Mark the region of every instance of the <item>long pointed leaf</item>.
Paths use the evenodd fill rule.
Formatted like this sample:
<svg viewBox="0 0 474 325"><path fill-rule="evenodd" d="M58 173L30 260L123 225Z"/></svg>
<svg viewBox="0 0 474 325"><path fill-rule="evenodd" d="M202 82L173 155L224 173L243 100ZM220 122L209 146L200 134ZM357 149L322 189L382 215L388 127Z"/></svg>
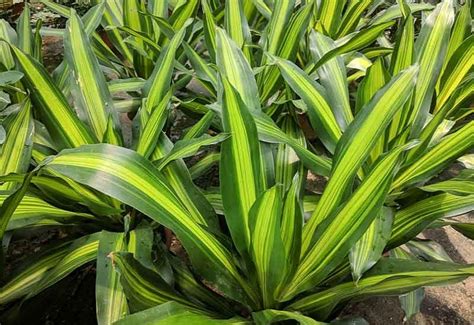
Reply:
<svg viewBox="0 0 474 325"><path fill-rule="evenodd" d="M415 45L415 50L416 56L414 60L420 64L419 81L416 86L414 98L413 108L408 120L412 125L412 135L417 136L425 122L431 105L432 97L439 74L441 70L444 56L445 56L451 27L454 21L454 0L445 0L437 6L435 10L428 17L420 32Z"/></svg>
<svg viewBox="0 0 474 325"><path fill-rule="evenodd" d="M336 151L330 180L316 209L311 219L305 226L303 233L303 254L310 248L312 239L317 226L332 213L337 206L342 202L344 193L352 183L357 172L367 158L374 145L394 114L405 102L413 90L418 68L413 66L399 74L377 93L368 104L364 106L354 121L345 132L338 144Z"/></svg>
<svg viewBox="0 0 474 325"><path fill-rule="evenodd" d="M10 115L3 121L2 125L5 129L6 133L6 137L2 144L0 156L0 175L4 175L12 173L17 173L21 174L27 171L31 158L31 153L33 145L32 140L34 128L31 109L31 103L28 97L21 104L19 112ZM12 189L17 186L13 181L0 186L0 190L7 190Z"/></svg>
<svg viewBox="0 0 474 325"><path fill-rule="evenodd" d="M62 93L54 84L44 67L34 59L17 48L12 46L12 51L16 58L18 63L25 75L23 81L31 93L32 100L38 113L45 124L55 143L59 149L64 148L77 147L84 144L90 144L96 141L94 137L91 133L75 114Z"/></svg>
<svg viewBox="0 0 474 325"><path fill-rule="evenodd" d="M76 13L72 11L66 28L66 32L64 41L65 47L65 56L68 66L72 68L75 82L76 90L72 92L75 95L76 103L82 107L82 113L85 114L85 120L87 120L97 139L102 139L106 131L109 116L115 117L112 99L107 86L104 74L100 70L99 63L92 50L92 47L87 34L85 33L83 24ZM118 124L118 118L114 117L116 124Z"/></svg>
<svg viewBox="0 0 474 325"><path fill-rule="evenodd" d="M37 282L26 297L26 299L32 298L45 289L56 283L81 266L96 259L99 241L98 237L99 233L85 236L78 239L73 242L68 253L52 268L45 273L41 280Z"/></svg>
<svg viewBox="0 0 474 325"><path fill-rule="evenodd" d="M416 236L437 219L446 218L466 213L474 209L474 195L460 196L444 193L426 199L416 203L401 210L395 214L392 234L388 246L392 248L399 246Z"/></svg>
<svg viewBox="0 0 474 325"><path fill-rule="evenodd" d="M324 64L317 70L321 84L327 91L328 100L331 105L332 109L341 129L343 130L353 121L353 116L350 105L346 68L344 64L344 60L340 57L336 57ZM335 43L329 38L317 32L313 31L310 35L309 41L311 53L314 60L317 61L329 51L335 48Z"/></svg>
<svg viewBox="0 0 474 325"><path fill-rule="evenodd" d="M187 25L184 25L184 27L178 31L170 42L160 55L156 63L152 73L145 85L143 91L145 96L147 97L145 106L148 113L151 113L155 106L157 106L162 100L169 89L175 61L176 52L183 40L186 32Z"/></svg>
<svg viewBox="0 0 474 325"><path fill-rule="evenodd" d="M353 277L356 282L359 281L363 274L365 272L375 265L382 255L384 249L390 237L393 219L393 212L388 208L384 207L361 238L359 240L351 249L349 256Z"/></svg>
<svg viewBox="0 0 474 325"><path fill-rule="evenodd" d="M226 78L239 94L243 102L251 112L256 111L260 111L260 105L257 85L251 68L243 53L238 46L227 34L224 30L218 28L216 35L217 48L216 49L216 63L222 75Z"/></svg>
<svg viewBox="0 0 474 325"><path fill-rule="evenodd" d="M398 165L400 154L407 148L403 146L395 149L380 160L346 203L340 210L333 213L333 217L326 218L317 229L314 235L316 242L302 259L295 275L282 295L282 300L287 300L300 292L311 288L320 283L332 271L343 262L352 247L365 233L381 208L390 187L394 172ZM317 206L316 212L321 204L321 200Z"/></svg>
<svg viewBox="0 0 474 325"><path fill-rule="evenodd" d="M401 173L394 182L393 187L394 189L401 188L414 183L426 180L435 175L445 167L449 165L453 161L472 148L472 143L474 126L474 122L471 121L454 133L446 137L439 143L433 147L427 152L419 157Z"/></svg>
<svg viewBox="0 0 474 325"><path fill-rule="evenodd" d="M109 325L122 318L128 313L128 307L125 295L122 287L120 283L118 274L114 271L112 262L108 256L111 252L123 250L125 244L123 233L113 233L103 231L100 236L97 256L96 291L96 301L97 321L99 325Z"/></svg>
<svg viewBox="0 0 474 325"><path fill-rule="evenodd" d="M225 77L223 77L222 112L222 122L225 131L232 136L221 144L220 176L222 197L227 221L233 240L240 252L245 252L249 249L251 235L249 225L249 218L248 214L257 197L262 193L264 184L262 172L262 164L256 126L249 109L241 99L238 93Z"/></svg>
<svg viewBox="0 0 474 325"><path fill-rule="evenodd" d="M433 263L396 259L383 259L372 271L357 284L351 282L343 283L326 290L304 298L290 305L287 309L296 310L314 315L321 319L326 319L337 304L341 302L354 298L381 295L402 294L425 285L438 285L455 281L460 281L474 274L474 266L470 265L466 266L452 263Z"/></svg>
<svg viewBox="0 0 474 325"><path fill-rule="evenodd" d="M302 70L293 63L286 60L275 58L275 62L279 68L285 80L292 89L301 97L308 107L308 114L311 122L314 129L320 130L319 136L326 147L332 153L342 133L330 106L326 99L327 97L325 90L318 84L314 81Z"/></svg>
<svg viewBox="0 0 474 325"><path fill-rule="evenodd" d="M133 151L109 145L102 144L82 147L75 150L64 151L46 166L51 169L113 197L133 207L174 231L187 250L194 266L202 276L213 283L227 295L250 304L257 299L236 268L230 253L216 238L195 222L180 202L160 173L154 167L151 163Z"/></svg>
<svg viewBox="0 0 474 325"><path fill-rule="evenodd" d="M114 268L120 273L120 281L127 297L130 302L130 307L132 311L140 311L170 301L175 301L194 308L194 304L188 301L181 295L168 285L157 273L152 270L147 268L134 258L131 253L123 252L112 252L109 257L112 261Z"/></svg>
<svg viewBox="0 0 474 325"><path fill-rule="evenodd" d="M251 240L251 250L256 269L257 275L260 285L262 291L263 305L268 307L274 305L275 293L286 271L284 266L286 258L282 239L280 233L280 222L282 210L281 188L277 185L264 192L258 199L250 211L250 222Z"/></svg>

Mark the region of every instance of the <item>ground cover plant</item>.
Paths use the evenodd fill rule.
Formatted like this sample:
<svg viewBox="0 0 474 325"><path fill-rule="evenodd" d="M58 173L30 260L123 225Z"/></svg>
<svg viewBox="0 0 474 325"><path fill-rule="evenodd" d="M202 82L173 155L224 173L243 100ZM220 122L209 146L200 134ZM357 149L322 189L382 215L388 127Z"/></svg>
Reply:
<svg viewBox="0 0 474 325"><path fill-rule="evenodd" d="M455 283L474 274L474 265L454 264L434 242L416 239L425 228L452 227L472 240L474 225L451 218L471 211L474 207L472 146L473 42L470 5L448 0L436 4L363 0L359 1L233 0L147 1L133 0L97 2L81 17L73 9L45 0L47 8L68 19L65 28L42 28L40 19L32 28L26 6L15 27L0 20L1 193L0 234L3 243L0 303L12 324L21 312L22 305L87 263L96 263L96 307L98 324L268 323L283 321L310 324L337 322L338 311L348 302L376 295L399 295L408 318L418 310L423 286ZM49 244L16 268L5 273L4 254L17 235L47 230L64 233L60 241ZM50 74L42 64L41 35L56 35L64 39L64 61ZM464 166L456 176L445 180L437 176L456 162ZM308 185L308 178L319 178L325 185L318 191ZM178 122L184 119L192 121L183 131Z"/></svg>

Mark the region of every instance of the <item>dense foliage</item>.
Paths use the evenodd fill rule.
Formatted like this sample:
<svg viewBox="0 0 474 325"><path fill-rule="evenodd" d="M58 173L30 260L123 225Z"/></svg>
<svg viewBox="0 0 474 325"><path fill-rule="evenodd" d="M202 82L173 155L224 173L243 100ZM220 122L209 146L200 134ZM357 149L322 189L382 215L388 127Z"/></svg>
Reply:
<svg viewBox="0 0 474 325"><path fill-rule="evenodd" d="M446 0L436 5L398 1L201 0L176 1L113 0L97 3L82 17L67 7L43 0L49 9L69 19L64 30L30 25L30 10L26 6L15 28L0 20L1 195L0 232L5 251L16 235L47 230L62 231L64 238L41 249L16 270L10 271L0 290L0 306L13 310L87 263L96 262L96 304L98 324L269 323L288 319L306 325L332 321L347 301L375 295L399 295L408 317L418 309L423 286L453 283L474 274L474 265L454 264L434 242L415 239L425 228L450 226L472 239L474 225L447 218L470 212L474 206L473 146L472 97L474 88L472 19L469 5ZM43 35L56 35L64 39L64 61L50 74L43 65L41 43ZM441 179L437 176L457 161L464 169ZM314 186L314 178L325 186Z"/></svg>

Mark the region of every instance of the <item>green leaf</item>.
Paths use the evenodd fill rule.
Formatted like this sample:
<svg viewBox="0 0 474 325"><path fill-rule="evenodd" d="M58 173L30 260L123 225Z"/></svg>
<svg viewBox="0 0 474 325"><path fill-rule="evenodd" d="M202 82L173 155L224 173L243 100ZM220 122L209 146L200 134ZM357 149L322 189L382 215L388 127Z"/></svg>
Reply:
<svg viewBox="0 0 474 325"><path fill-rule="evenodd" d="M457 177L444 181L423 186L424 187L419 188L427 192L436 192L440 191L456 195L468 195L474 193L474 176L472 170L467 169L460 173Z"/></svg>
<svg viewBox="0 0 474 325"><path fill-rule="evenodd" d="M171 187L189 212L192 218L198 223L209 227L210 229L218 232L218 224L211 206L204 196L192 181L186 165L182 159L177 159L166 166L161 170ZM152 156L152 160L159 160L169 154L173 147L172 143L164 133L159 138L158 143Z"/></svg>
<svg viewBox="0 0 474 325"><path fill-rule="evenodd" d="M113 26L122 26L124 25L122 9L123 9L122 5L118 2L112 1L105 1L105 9L102 22L102 27ZM133 55L131 51L125 42L123 37L118 29L112 29L107 31L107 35L112 43L115 47L123 55L126 64L131 65L133 64Z"/></svg>
<svg viewBox="0 0 474 325"><path fill-rule="evenodd" d="M136 31L148 34L151 28L149 19L140 14L140 11L145 11L145 3L138 0L128 0L123 2L123 18L124 26ZM153 67L153 62L147 57L135 50L133 53L133 65L139 76L144 78L148 78ZM146 51L147 47L142 39L136 38L136 43L138 47Z"/></svg>
<svg viewBox="0 0 474 325"><path fill-rule="evenodd" d="M309 25L313 6L313 1L308 4L303 6L292 15L288 23L284 25L284 34L278 39L273 41L279 44L274 46L277 50L275 53L278 57L294 61L296 57L301 41ZM258 84L260 88L260 98L262 102L266 101L273 96L275 91L280 87L278 82L281 78L277 68L269 65L258 77ZM266 57L264 55L262 65L267 63ZM284 3L288 1L278 1Z"/></svg>
<svg viewBox="0 0 474 325"><path fill-rule="evenodd" d="M357 172L367 158L375 144L397 110L401 108L413 90L416 78L417 66L412 66L399 74L377 93L368 104L363 107L341 138L336 149L330 180L327 185L312 217L305 226L303 233L303 253L307 252L310 247L313 236L317 226L325 219L331 215L344 198L344 194L352 184Z"/></svg>
<svg viewBox="0 0 474 325"><path fill-rule="evenodd" d="M0 242L4 243L3 242L4 236L9 222L14 213L21 201L25 195L32 178L36 170L32 170L25 178L21 186L4 200L0 209ZM3 247L0 250L0 271L4 272L4 252Z"/></svg>
<svg viewBox="0 0 474 325"><path fill-rule="evenodd" d="M120 63L122 62L109 47L105 43L99 34L95 32L101 21L102 16L104 17L104 21L110 21L111 17L109 12L110 8L114 6L115 2L104 2L96 5L87 11L85 15L81 18L84 24L84 30L87 35L92 35L92 42L95 53L102 62L114 69L116 68L111 64L110 60ZM64 17L69 19L71 16L70 8L64 5L46 0L40 0L50 10ZM42 20L38 20L36 27L34 57L39 61L41 57L41 37L40 33ZM117 35L109 34L110 38L121 51L125 55L131 55L120 36L121 44L114 41ZM69 70L63 65L63 72L67 72ZM105 24L105 26L111 25L113 24Z"/></svg>
<svg viewBox="0 0 474 325"><path fill-rule="evenodd" d="M216 49L216 63L220 72L238 93L242 101L250 112L256 112L261 110L260 105L257 85L251 68L243 53L238 46L227 34L224 30L217 28L216 37L217 46Z"/></svg>
<svg viewBox="0 0 474 325"><path fill-rule="evenodd" d="M408 320L413 316L420 311L421 304L423 301L425 294L424 288L422 287L414 290L405 294L399 296L400 304L405 314L404 320ZM404 250L399 247L389 252L393 255L393 257L401 259L412 259L416 260L416 257Z"/></svg>
<svg viewBox="0 0 474 325"><path fill-rule="evenodd" d="M252 2L257 10L261 13L260 14L268 20L271 19L272 11L265 2L264 0L252 0Z"/></svg>
<svg viewBox="0 0 474 325"><path fill-rule="evenodd" d="M158 142L159 137L164 127L168 117L172 92L170 89L152 110L150 115L147 119L143 119L142 113L146 115L149 114L143 106L137 116L141 118L140 121L142 128L143 128L140 135L136 149L137 153L147 158L151 156Z"/></svg>
<svg viewBox="0 0 474 325"><path fill-rule="evenodd" d="M395 75L412 64L413 63L415 31L414 26L414 20L413 16L409 15L401 23L397 32L396 41L394 51L391 57L389 70L392 75ZM406 125L407 120L410 113L411 105L411 100L408 100L404 107L396 113L390 126L387 142L389 143L394 139L402 132ZM401 142L397 142L398 145Z"/></svg>
<svg viewBox="0 0 474 325"><path fill-rule="evenodd" d="M275 300L275 294L286 272L285 264L286 258L282 239L280 234L281 230L281 226L280 222L282 211L281 187L276 185L263 193L255 202L249 213L249 226L251 234L251 253L255 266L258 280L261 288L264 308L274 305Z"/></svg>
<svg viewBox="0 0 474 325"><path fill-rule="evenodd" d="M143 88L146 81L144 79L140 78L131 78L127 79L117 79L109 81L108 84L109 92L113 94L113 93L126 92L141 91L142 87Z"/></svg>
<svg viewBox="0 0 474 325"><path fill-rule="evenodd" d="M32 137L33 137L34 127L31 109L31 103L29 98L25 98L20 107L18 112L10 115L1 123L6 133L6 137L1 146L0 161L0 175L6 175L12 173L25 173L28 169L30 163L33 144ZM12 182L0 185L0 190L10 190L16 188L16 183Z"/></svg>
<svg viewBox="0 0 474 325"><path fill-rule="evenodd" d="M33 55L33 35L32 30L30 24L31 15L29 6L25 5L17 23L18 47L28 54Z"/></svg>
<svg viewBox="0 0 474 325"><path fill-rule="evenodd" d="M403 295L399 296L400 304L405 314L404 320L408 320L412 318L416 313L420 312L421 304L425 296L424 288L419 288Z"/></svg>
<svg viewBox="0 0 474 325"><path fill-rule="evenodd" d="M97 139L102 140L107 128L109 116L113 118L115 124L118 125L118 116L116 116L113 106L112 98L108 89L105 77L101 70L97 59L93 52L89 38L79 17L72 9L66 28L64 41L65 53L65 59L68 65L72 69L75 82L75 91L72 92L74 96L76 105L82 108L81 112L93 131Z"/></svg>
<svg viewBox="0 0 474 325"><path fill-rule="evenodd" d="M443 106L447 102L449 98L459 86L464 79L472 69L474 62L474 36L471 36L464 40L452 55L440 80L440 91L437 96L435 111Z"/></svg>
<svg viewBox="0 0 474 325"><path fill-rule="evenodd" d="M301 244L301 237L304 219L303 212L303 205L300 198L300 194L304 183L303 180L303 175L296 174L293 179L284 199L283 204L281 223L281 238L284 247L286 259L286 279L290 279L293 275L299 263ZM280 287L280 291L283 287L284 281Z"/></svg>
<svg viewBox="0 0 474 325"><path fill-rule="evenodd" d="M410 260L387 258L383 258L373 269L356 284L352 281L340 284L325 290L306 297L293 303L286 308L289 310L295 310L318 317L318 319L326 319L337 304L353 298L362 298L370 296L384 295L403 294L411 291L422 286L434 285L438 285L462 280L474 274L474 266L470 265L461 265L452 263L440 262L435 263Z"/></svg>
<svg viewBox="0 0 474 325"><path fill-rule="evenodd" d="M15 62L9 45L17 45L17 36L15 30L8 24L6 20L2 19L0 22L0 39L5 40L0 42L0 64L4 66L7 70L12 70L15 66Z"/></svg>
<svg viewBox="0 0 474 325"><path fill-rule="evenodd" d="M331 217L326 218L320 225L314 233L315 242L302 258L295 275L286 288L280 299L286 301L302 291L312 288L319 284L337 267L343 262L352 247L365 233L381 208L390 187L395 170L398 165L400 155L408 146L402 146L391 151L377 163L353 194L339 210L331 212ZM316 211L318 211L328 187L327 187L320 202L317 204ZM315 213L303 229L303 233L314 218Z"/></svg>
<svg viewBox="0 0 474 325"><path fill-rule="evenodd" d="M340 26L342 13L346 0L335 1L329 0L322 0L318 5L318 14L316 19L318 19L322 26L329 36L334 36L336 33L339 26Z"/></svg>
<svg viewBox="0 0 474 325"><path fill-rule="evenodd" d="M237 318L233 319L220 319L214 318L203 312L183 305L173 301L168 302L129 316L113 324L116 325L126 325L145 324L162 325L171 324L178 325L201 324L225 324L250 325L250 323Z"/></svg>
<svg viewBox="0 0 474 325"><path fill-rule="evenodd" d="M0 85L6 85L13 84L22 79L24 75L21 72L12 70L13 71L10 71L0 72Z"/></svg>
<svg viewBox="0 0 474 325"><path fill-rule="evenodd" d="M385 68L382 58L379 58L367 69L365 78L361 81L358 88L356 104L356 112L358 112L363 106L367 104L378 91L385 86L390 79L389 75ZM375 146L370 155L370 159L373 163L384 151L385 141L385 137L383 132L379 137L379 138ZM400 113L399 109L396 113Z"/></svg>
<svg viewBox="0 0 474 325"><path fill-rule="evenodd" d="M305 167L317 174L325 176L329 176L331 167L331 160L326 157L321 157L316 155L304 147L301 143L286 135L283 131L279 129L269 117L265 115L255 115L254 117L259 135L260 140L272 143L281 143L289 145L295 152L303 163Z"/></svg>
<svg viewBox="0 0 474 325"><path fill-rule="evenodd" d="M216 54L216 47L217 49L216 40L216 22L211 9L209 5L208 0L202 0L203 20L204 41L207 49L211 58L215 60Z"/></svg>
<svg viewBox="0 0 474 325"><path fill-rule="evenodd" d="M220 153L216 152L211 152L189 168L189 172L191 176L192 179L195 179L203 175L213 166L219 163L220 159Z"/></svg>
<svg viewBox="0 0 474 325"><path fill-rule="evenodd" d="M275 156L275 184L282 184L285 191L291 186L295 174L301 169L302 165L294 150L287 144L279 142ZM282 131L286 133L287 137L304 147L306 146L306 141L303 133L298 127L291 116L282 117L281 125Z"/></svg>
<svg viewBox="0 0 474 325"><path fill-rule="evenodd" d="M301 325L321 325L327 323L320 322L296 312L285 311L283 310L266 309L261 311L255 312L252 313L252 317L257 325L263 325L270 324L276 322L282 322L288 320L292 320L296 321Z"/></svg>
<svg viewBox="0 0 474 325"><path fill-rule="evenodd" d="M56 181L49 180L41 183L41 186L52 195L60 195L62 194L57 194L58 190L64 188L64 183L66 183L69 191L73 190L80 198L77 202L86 206L95 213L99 215L116 215L122 212L121 206L114 205L114 201L110 198L94 190L87 186L78 183L69 178L65 177L59 173L49 169L47 169L47 174L55 177ZM63 186L55 188L58 183L62 183ZM77 201L72 198L73 203Z"/></svg>
<svg viewBox="0 0 474 325"><path fill-rule="evenodd" d="M473 113L468 110L464 110L460 109L460 105L466 105L472 97L474 90L474 75L471 74L463 84L459 88L453 96L454 101L447 114L448 117L453 119L458 120L462 119L467 114Z"/></svg>
<svg viewBox="0 0 474 325"><path fill-rule="evenodd" d="M358 32L345 43L344 44L333 49L324 54L316 64L313 69L317 69L335 56L364 48L374 42L384 30L392 26L395 23L391 21L390 22L382 23L377 25L373 25L362 30Z"/></svg>
<svg viewBox="0 0 474 325"><path fill-rule="evenodd" d="M279 68L282 75L288 84L303 100L308 107L308 114L312 125L315 130L319 130L319 137L328 150L332 153L342 133L330 106L326 99L327 95L323 87L322 87L314 81L302 70L293 63L289 61L273 57L276 64Z"/></svg>
<svg viewBox="0 0 474 325"><path fill-rule="evenodd" d="M150 225L146 221L142 221L136 228L128 232L127 251L132 253L135 259L145 266L145 267L153 269L154 268L153 251L154 243L155 245L154 231ZM157 255L156 258L160 258Z"/></svg>
<svg viewBox="0 0 474 325"><path fill-rule="evenodd" d="M70 11L68 7L52 1L48 0L41 0L41 3L45 5L47 8L56 13L64 17L69 18L70 12Z"/></svg>
<svg viewBox="0 0 474 325"><path fill-rule="evenodd" d="M166 165L175 160L190 157L196 155L200 148L204 146L216 145L229 138L229 134L221 133L213 137L208 135L204 135L198 138L191 139L181 140L176 143L171 150L165 157L161 159L157 165L157 169L163 169Z"/></svg>
<svg viewBox="0 0 474 325"><path fill-rule="evenodd" d="M19 229L37 224L41 224L42 221L53 221L67 224L76 221L93 221L95 217L86 213L70 211L58 208L37 197L29 195L25 195L16 208L7 226L6 230L9 231ZM8 198L9 194L0 194L0 203L3 203ZM35 183L34 178L31 183Z"/></svg>
<svg viewBox="0 0 474 325"><path fill-rule="evenodd" d="M122 31L130 35L124 40L127 44L131 45L142 58L141 61L145 58L151 59L155 54L159 54L161 50L160 46L156 44L154 40L144 32L135 30L129 27L123 26L125 27L117 27Z"/></svg>
<svg viewBox="0 0 474 325"><path fill-rule="evenodd" d="M190 61L192 65L198 78L202 79L202 80L210 82L215 89L218 83L216 73L213 69L211 69L208 63L202 58L200 54L195 51L191 46L184 42L183 44L186 54Z"/></svg>
<svg viewBox="0 0 474 325"><path fill-rule="evenodd" d="M82 198L80 194L75 191L63 181L59 178L43 175L39 176L33 176L31 182L44 194L46 199L50 199L53 203L55 198L60 200L64 203L75 202L79 203L84 203ZM23 182L25 175L8 174L10 175L2 176L0 178L2 182Z"/></svg>
<svg viewBox="0 0 474 325"><path fill-rule="evenodd" d="M243 52L246 57L249 61L251 57L251 53L249 48L244 45L251 40L250 30L248 24L247 19L245 15L242 1L238 0L226 0L224 8L225 11L224 16L224 21L225 29L230 37Z"/></svg>
<svg viewBox="0 0 474 325"><path fill-rule="evenodd" d="M209 110L201 119L190 128L186 131L182 138L184 140L194 139L203 135L208 131L210 126L214 122L216 115L213 111Z"/></svg>
<svg viewBox="0 0 474 325"><path fill-rule="evenodd" d="M427 17L415 44L415 61L419 63L420 68L414 96L413 108L410 113L407 124L412 124L412 136L416 137L419 133L426 120L430 107L437 79L441 70L448 43L449 35L454 19L454 0L447 0L437 5L436 9Z"/></svg>
<svg viewBox="0 0 474 325"><path fill-rule="evenodd" d="M449 40L446 56L443 63L442 74L446 72L446 67L451 58L453 54L464 40L466 38L470 35L472 22L471 15L471 10L470 6L467 1L458 11L451 31L451 36ZM439 78L436 90L439 92L439 88L441 80Z"/></svg>
<svg viewBox="0 0 474 325"><path fill-rule="evenodd" d="M13 46L11 48L24 75L23 81L26 87L30 90L32 99L36 112L40 117L41 121L45 124L58 149L75 147L96 142L95 138L75 114L62 93L54 84L44 67L34 59L17 48Z"/></svg>
<svg viewBox="0 0 474 325"><path fill-rule="evenodd" d="M118 100L114 100L114 107L117 112L122 113L135 113L139 109L142 104L142 99L138 98L129 98L131 99Z"/></svg>
<svg viewBox="0 0 474 325"><path fill-rule="evenodd" d="M395 4L386 10L382 11L373 18L369 23L371 25L378 24L394 20L403 16L399 5ZM423 11L429 11L435 8L432 4L426 3L406 3L412 13Z"/></svg>
<svg viewBox="0 0 474 325"><path fill-rule="evenodd" d="M474 223L455 223L457 224L453 224L450 226L462 234L466 237L472 240L474 240Z"/></svg>
<svg viewBox="0 0 474 325"><path fill-rule="evenodd" d="M114 114L110 114L112 115L109 115L107 124L105 132L103 136L102 142L120 146L124 146L124 141L122 136L121 135L121 129L117 127L117 126L114 120L113 116L117 116Z"/></svg>
<svg viewBox="0 0 474 325"><path fill-rule="evenodd" d="M410 165L405 168L399 175L394 182L392 188L395 189L400 189L415 183L427 180L438 173L440 171L468 151L472 146L472 135L474 128L474 122L471 121L457 131L446 137L439 143L433 147L424 154L420 156Z"/></svg>
<svg viewBox="0 0 474 325"><path fill-rule="evenodd" d="M6 305L6 304L23 297L28 294L50 269L54 268L66 255L69 252L70 242L69 243L61 244L44 252L39 253L28 259L27 264L18 269L14 269L14 276L7 281L0 289L0 305Z"/></svg>
<svg viewBox="0 0 474 325"><path fill-rule="evenodd" d="M240 253L247 252L250 245L251 234L249 226L249 212L257 197L262 193L265 184L262 173L262 164L256 126L251 114L251 110L241 99L237 91L223 75L222 80L223 85L222 104L222 122L224 131L232 136L221 144L220 176L222 197L227 223L234 242Z"/></svg>
<svg viewBox="0 0 474 325"><path fill-rule="evenodd" d="M418 202L403 209L395 214L393 226L392 235L388 245L390 247L397 247L413 238L421 232L433 222L438 219L451 217L465 213L474 209L474 195L460 196L445 193L436 195Z"/></svg>
<svg viewBox="0 0 474 325"><path fill-rule="evenodd" d="M340 127L343 131L352 122L353 116L350 105L346 68L342 57L336 56L320 67L317 71L321 85L326 89L327 97L328 102L329 102ZM333 50L336 46L333 40L313 30L310 35L309 42L312 58L317 62L329 51Z"/></svg>
<svg viewBox="0 0 474 325"><path fill-rule="evenodd" d="M118 200L133 207L173 231L177 236L189 254L193 267L207 280L215 284L218 289L237 300L248 302L257 301L255 294L242 277L234 264L231 254L218 240L195 221L173 192L164 178L151 163L136 153L130 150L105 144L85 146L74 150L66 150L52 160L47 166L51 169L113 197Z"/></svg>
<svg viewBox="0 0 474 325"><path fill-rule="evenodd" d="M354 281L359 281L363 274L373 266L381 257L385 247L390 237L393 219L393 213L391 209L386 207L383 207L362 237L357 242L351 249L349 255L349 259L351 266Z"/></svg>
<svg viewBox="0 0 474 325"><path fill-rule="evenodd" d="M220 314L232 316L234 313L231 307L225 299L198 281L194 276L190 269L186 266L184 262L179 260L180 259L175 257L170 259L170 261L173 267L175 283L179 290L189 297L200 306L207 308L206 306L211 306L214 310L218 310Z"/></svg>
<svg viewBox="0 0 474 325"><path fill-rule="evenodd" d="M199 1L197 0L188 0L181 2L179 7L175 7L172 14L169 19L170 24L172 25L174 30L179 30L184 27L187 23L188 19L192 17L196 11L198 7Z"/></svg>
<svg viewBox="0 0 474 325"><path fill-rule="evenodd" d="M363 1L351 2L345 12L341 22L336 36L340 38L354 31L359 23L362 17L363 12L371 5L373 1L369 0L361 0Z"/></svg>
<svg viewBox="0 0 474 325"><path fill-rule="evenodd" d="M410 241L405 244L407 248L411 251L412 254L419 258L423 260L430 261L439 261L454 262L449 256L441 245L436 242L431 240L426 240L420 239L414 238L416 239Z"/></svg>
<svg viewBox="0 0 474 325"><path fill-rule="evenodd" d="M361 82L358 87L356 105L356 111L359 111L362 107L368 103L377 92L379 90L385 86L390 79L390 77L385 67L382 59L379 58L367 69L365 78Z"/></svg>
<svg viewBox="0 0 474 325"><path fill-rule="evenodd" d="M97 257L96 282L96 301L97 321L99 325L109 325L122 318L128 313L128 306L124 292L119 280L119 275L114 271L111 259L108 256L110 253L123 250L125 245L123 233L114 233L102 231L99 237L99 243Z"/></svg>
<svg viewBox="0 0 474 325"><path fill-rule="evenodd" d="M175 301L187 306L196 306L178 293L163 280L160 275L152 270L147 268L134 258L131 253L123 252L113 252L109 255L115 268L118 271L121 283L126 296L129 301L129 306L132 311L140 311L170 301Z"/></svg>
<svg viewBox="0 0 474 325"><path fill-rule="evenodd" d="M165 0L161 1L152 1L148 3L148 12L154 16L156 17L160 17L167 18L168 16L168 9L169 5L168 0ZM155 39L159 40L161 30L159 25L154 22L153 27L155 38Z"/></svg>
<svg viewBox="0 0 474 325"><path fill-rule="evenodd" d="M181 44L184 38L188 24L185 24L182 29L180 29L166 47L162 51L157 61L150 77L147 81L143 89L144 96L147 97L145 104L146 110L150 114L154 109L163 99L170 88L175 62L176 51Z"/></svg>
<svg viewBox="0 0 474 325"><path fill-rule="evenodd" d="M275 1L275 5L273 9L269 23L267 27L267 35L265 38L265 50L270 54L277 55L279 49L282 44L282 40L285 33L285 29L295 6L295 0L290 0L286 1Z"/></svg>
<svg viewBox="0 0 474 325"><path fill-rule="evenodd" d="M85 236L74 241L71 245L66 255L52 268L47 271L44 275L32 288L25 299L29 299L35 296L42 291L56 283L81 266L96 259L99 242L99 233Z"/></svg>

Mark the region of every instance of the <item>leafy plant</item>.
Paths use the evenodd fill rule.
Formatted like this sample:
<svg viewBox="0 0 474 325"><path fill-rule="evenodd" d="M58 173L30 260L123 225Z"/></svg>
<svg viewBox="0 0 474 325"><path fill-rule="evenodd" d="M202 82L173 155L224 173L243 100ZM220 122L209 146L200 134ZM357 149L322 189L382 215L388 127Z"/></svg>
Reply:
<svg viewBox="0 0 474 325"><path fill-rule="evenodd" d="M30 299L89 262L97 262L96 301L98 324L173 323L269 323L286 319L309 325L332 320L347 301L375 295L405 295L401 298L408 317L418 307L421 287L459 281L474 274L474 266L454 263L414 238L427 227L451 226L472 239L472 225L448 218L471 211L474 205L472 163L473 125L469 103L473 91L471 18L469 3L459 7L453 0L445 0L436 6L402 1L388 6L378 1L291 1L230 0L152 1L127 0L99 2L82 17L66 7L43 0L49 9L69 19L64 30L30 29L28 6L14 29L2 20L0 24L0 85L2 126L0 235L6 245L18 232L60 229L68 235L12 272L0 290L0 305ZM52 33L64 37L64 60L51 75L42 64L41 35ZM436 177L459 159L468 168L448 180ZM324 179L325 187L311 190L309 179L317 174ZM182 132L184 116L194 122Z"/></svg>

